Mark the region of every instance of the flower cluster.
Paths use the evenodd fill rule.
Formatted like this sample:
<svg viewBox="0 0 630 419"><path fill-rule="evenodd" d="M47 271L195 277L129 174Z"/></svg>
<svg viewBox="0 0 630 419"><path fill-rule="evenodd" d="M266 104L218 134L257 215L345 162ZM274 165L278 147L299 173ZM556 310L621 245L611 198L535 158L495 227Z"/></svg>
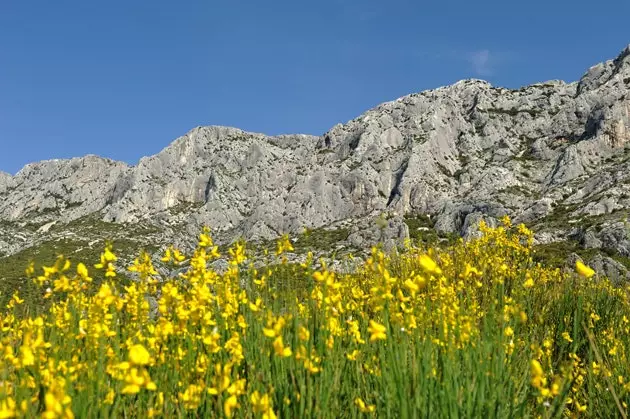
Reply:
<svg viewBox="0 0 630 419"><path fill-rule="evenodd" d="M375 415L410 417L438 415L479 416L492 412L495 416L624 415L630 401L630 300L627 289L616 288L582 262L576 263L575 272L542 266L532 246L532 232L505 219L497 229L481 224L482 237L445 248L423 248L410 243L392 255L375 248L353 272L336 271L310 256L301 264L289 263L286 253L294 250L288 235L278 240L277 251L260 264L253 260L244 243L236 243L227 251L227 268L221 274L210 267L222 255L205 228L190 255L171 246L155 259L143 252L125 272L117 267L115 249L108 245L95 265L75 264L63 257L40 270L31 265L26 272L40 288L48 304L41 314L20 316L17 309L25 301L16 293L0 315L0 417L130 416L135 417L215 416L262 417L329 417ZM154 264L159 262L179 273L173 277L160 275Z"/></svg>

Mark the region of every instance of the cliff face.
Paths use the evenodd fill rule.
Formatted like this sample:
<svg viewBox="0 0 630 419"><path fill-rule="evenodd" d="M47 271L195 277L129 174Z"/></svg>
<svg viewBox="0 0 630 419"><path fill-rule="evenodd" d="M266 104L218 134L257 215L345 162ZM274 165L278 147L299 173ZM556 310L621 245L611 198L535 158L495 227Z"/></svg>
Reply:
<svg viewBox="0 0 630 419"><path fill-rule="evenodd" d="M141 223L158 228L166 241L197 232L201 225L209 225L224 241L241 235L250 239L268 239L284 232L296 233L307 227L360 224L384 212L391 215L430 214L438 231L472 234L479 219L493 220L505 214L537 227L540 242L571 238L586 247L604 247L630 257L630 245L622 222L630 204L630 46L615 59L590 68L577 83L553 81L513 90L498 88L479 80L464 80L453 85L411 95L380 105L346 124L338 124L321 137L298 135L271 137L225 127L197 127L156 155L144 158L135 167L94 156L41 162L26 166L14 177L0 172L0 218L7 226L36 225L33 235L26 231L22 240L0 235L5 254L15 252L47 233L51 222L58 226L89 216L111 223Z"/></svg>

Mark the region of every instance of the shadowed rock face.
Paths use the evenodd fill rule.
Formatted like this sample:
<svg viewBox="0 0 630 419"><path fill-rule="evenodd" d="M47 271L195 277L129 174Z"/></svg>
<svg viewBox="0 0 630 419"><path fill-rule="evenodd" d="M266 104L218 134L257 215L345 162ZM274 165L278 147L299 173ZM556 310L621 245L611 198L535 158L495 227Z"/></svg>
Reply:
<svg viewBox="0 0 630 419"><path fill-rule="evenodd" d="M290 135L273 137L217 126L195 128L154 156L142 158L136 167L94 156L29 164L13 177L0 172L0 220L47 222L55 220L66 222L97 212L103 220L117 223L142 221L164 227L164 235L191 234L205 224L226 238L242 235L249 239L271 238L283 232L297 232L306 227L320 227L344 221L365 219L385 211L394 214L422 213L434 215L436 229L471 236L479 219L492 220L506 214L532 225L555 216L562 219L541 240L555 240L566 236L581 217L601 217L608 229L589 231L590 243L625 246L628 241L619 225L606 218L630 209L630 46L615 59L592 67L577 83L553 81L512 90L494 87L481 80L464 80L453 85L411 95L380 105L346 124L338 124L322 136Z"/></svg>

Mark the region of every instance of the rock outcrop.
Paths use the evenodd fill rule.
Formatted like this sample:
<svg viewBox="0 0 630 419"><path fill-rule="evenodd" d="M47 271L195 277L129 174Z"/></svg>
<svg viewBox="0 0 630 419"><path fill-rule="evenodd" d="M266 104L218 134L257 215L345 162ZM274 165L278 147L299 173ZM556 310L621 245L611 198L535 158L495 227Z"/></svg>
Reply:
<svg viewBox="0 0 630 419"><path fill-rule="evenodd" d="M270 137L229 127L197 127L154 156L144 158L135 166L94 156L29 164L13 177L0 172L0 221L42 225L55 221L66 223L96 213L101 220L114 223L146 223L160 228L166 241L193 234L203 225L209 225L224 242L240 236L252 239L270 239L285 232L298 233L303 229L333 226L337 223L372 219L380 214L431 214L437 230L469 237L476 235L476 223L483 219L491 223L505 214L538 228L542 243L549 237L567 238L571 229L586 219L592 227L582 241L590 248L605 247L630 256L630 243L619 225L630 207L630 45L616 59L594 66L577 82L550 81L513 90L495 87L481 80L464 80L453 85L413 94L382 104L345 124L338 124L321 136L289 135ZM350 235L356 243L371 243L378 233ZM387 241L406 233L392 220ZM12 246L6 236L0 246L12 251L28 245L29 239ZM607 228L595 228L603 222Z"/></svg>

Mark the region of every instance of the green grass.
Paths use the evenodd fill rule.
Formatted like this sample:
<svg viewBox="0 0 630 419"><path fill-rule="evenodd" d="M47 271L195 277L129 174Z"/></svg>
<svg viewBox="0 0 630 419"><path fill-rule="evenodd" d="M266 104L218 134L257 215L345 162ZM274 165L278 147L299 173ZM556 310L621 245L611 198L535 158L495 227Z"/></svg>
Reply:
<svg viewBox="0 0 630 419"><path fill-rule="evenodd" d="M38 310L43 303L41 290L34 286L33 282L26 278L25 270L32 261L39 272L43 266L52 265L58 256L62 255L74 263L83 262L90 266L98 262L107 240L103 237L90 245L88 241L65 239L43 242L11 255L0 258L0 306L4 306L16 290L27 300L27 310ZM150 253L157 252L157 246L144 246L138 242L127 239L115 239L111 241L114 246L114 250L119 256L128 260L138 255L141 250L146 250Z"/></svg>
<svg viewBox="0 0 630 419"><path fill-rule="evenodd" d="M73 295L59 308L68 318L49 311L41 325L16 322L0 331L3 343L19 355L28 344L27 331L39 328L50 347L40 346L35 349L43 361L21 368L0 358L0 374L15 385L18 404L27 399L25 416L40 416L45 408L43 397L49 390L50 365L81 366L78 373L55 372L67 380L64 391L70 398L69 405L78 417L146 417L153 407L164 417L223 417L228 396L237 389L226 386L215 396L205 391L221 382L214 367L231 365L228 385L245 378L246 384L238 395L237 417L257 417L250 402L254 390L269 394L278 417L363 418L355 399L360 398L373 408L375 417L409 418L424 417L553 418L576 412L577 406L568 404L568 396L588 407L582 417L619 417L619 403L630 403L630 367L626 359L630 351L630 301L626 291L614 288L600 277L584 278L541 267L531 260L526 238L497 229L477 240L436 250L431 260L441 267L440 273L422 261L427 255L424 248L384 255L375 250L371 259L356 271L319 280L312 265L280 264L255 267L246 263L224 276L207 275L204 268L189 277L168 281L170 293L162 293L140 280L132 291L112 282L122 296L118 305L99 297L85 303L84 295ZM142 389L136 394L123 394L124 378L106 373L129 360L128 346L142 344L152 360L134 365L151 376L158 389ZM539 361L549 388L558 379L557 395L545 398L532 383L531 360ZM269 331L281 316L284 322L277 333L292 350L292 355L278 356ZM140 303L148 296L162 298L163 308L159 317L147 316ZM183 395L189 385L202 386L200 400L187 409ZM93 337L80 336L81 329L100 330L101 323L111 325L114 333ZM301 345L320 370L308 372L303 358L296 357ZM385 338L370 340L372 320L385 329ZM214 332L221 346L215 352L203 338ZM430 224L430 219L417 217L409 221L418 227ZM358 342L349 325L354 320L364 342ZM416 295L410 293L409 283L423 284ZM260 299L265 309L254 310L250 304ZM301 326L310 332L308 338L300 341ZM164 405L157 405L158 392L165 392ZM103 403L110 389L115 396L110 404ZM566 250L548 246L546 251L559 254ZM164 324L169 324L174 332L165 334ZM255 285L263 276L267 285ZM236 338L238 350L230 343ZM356 359L348 357L357 349ZM337 238L328 231L329 240ZM535 285L526 285L529 277Z"/></svg>

